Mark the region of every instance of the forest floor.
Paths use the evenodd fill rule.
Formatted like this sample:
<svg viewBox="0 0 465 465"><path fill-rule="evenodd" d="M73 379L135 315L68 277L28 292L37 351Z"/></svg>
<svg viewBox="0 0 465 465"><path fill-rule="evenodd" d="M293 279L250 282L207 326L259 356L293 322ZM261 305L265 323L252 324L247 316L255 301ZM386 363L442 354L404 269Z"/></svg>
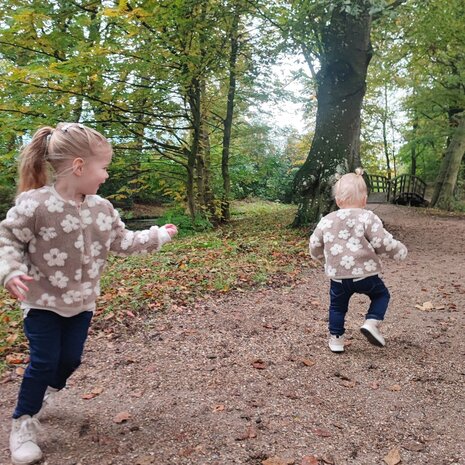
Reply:
<svg viewBox="0 0 465 465"><path fill-rule="evenodd" d="M363 296L353 297L347 320L347 344L345 354L332 354L327 347L328 281L321 268L306 268L294 283L229 294L197 300L191 307L153 314L153 318L117 334L96 332L90 336L82 365L43 417L41 441L45 465L230 465L398 465L464 465L465 361L465 219L461 217L440 217L414 208L375 204L368 206L380 216L388 230L409 247L409 258L401 264L385 260L383 276L392 296L388 314L382 329L387 341L385 349L371 346L359 332L368 300ZM11 414L20 381L18 376L0 385L0 464L9 464L8 441Z"/></svg>

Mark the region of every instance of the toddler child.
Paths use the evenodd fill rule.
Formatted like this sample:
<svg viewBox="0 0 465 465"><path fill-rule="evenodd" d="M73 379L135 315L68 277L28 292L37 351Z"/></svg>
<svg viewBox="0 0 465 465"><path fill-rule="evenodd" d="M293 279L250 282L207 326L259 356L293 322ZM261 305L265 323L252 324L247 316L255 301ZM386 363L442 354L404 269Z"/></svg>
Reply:
<svg viewBox="0 0 465 465"><path fill-rule="evenodd" d="M46 398L65 387L67 379L81 363L81 358L96 300L100 290L99 281L110 251L122 255L146 253L158 250L177 233L177 227L171 224L137 232L127 230L118 213L108 200L96 195L98 188L109 176L107 170L113 157L110 143L97 131L78 123L60 123L56 128L46 127L39 129L21 153L19 172L19 193L16 202L0 225L0 281L10 293L20 301L24 314L24 330L30 347L30 362L23 377L13 418L10 440L11 459L14 465L29 465L42 459L42 451L37 444L38 414ZM54 171L54 184L48 182L49 167Z"/></svg>
<svg viewBox="0 0 465 465"><path fill-rule="evenodd" d="M345 318L351 296L355 293L366 294L371 302L363 324L360 329L369 342L380 347L385 346L385 340L379 330L379 323L384 320L390 297L389 292L379 274L381 270L380 256L387 256L397 260L404 260L407 255L407 248L384 229L382 222L372 211L365 209L367 201L367 188L361 168L357 168L355 172L343 175L335 184L333 192L339 210L330 213L321 219L310 238L309 246L311 257L318 260L324 259L325 273L330 279L329 334L329 347L331 351L339 353L344 351Z"/></svg>

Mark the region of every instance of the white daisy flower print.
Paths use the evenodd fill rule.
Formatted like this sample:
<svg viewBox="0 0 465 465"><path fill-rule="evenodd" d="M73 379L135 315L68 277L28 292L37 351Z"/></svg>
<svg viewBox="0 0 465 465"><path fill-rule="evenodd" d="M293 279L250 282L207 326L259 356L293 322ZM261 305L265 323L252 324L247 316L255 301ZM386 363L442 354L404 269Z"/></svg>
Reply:
<svg viewBox="0 0 465 465"><path fill-rule="evenodd" d="M43 257L46 261L48 266L52 267L55 266L63 266L65 265L65 261L69 255L65 252L61 252L58 248L54 248L49 251L49 253L44 253Z"/></svg>
<svg viewBox="0 0 465 465"><path fill-rule="evenodd" d="M374 237L370 242L371 246L375 249L381 247L382 243L382 242L381 238L378 237Z"/></svg>
<svg viewBox="0 0 465 465"><path fill-rule="evenodd" d="M28 228L20 229L14 228L12 231L13 233L17 238L19 240L22 242L26 243L33 239L33 235L32 231Z"/></svg>
<svg viewBox="0 0 465 465"><path fill-rule="evenodd" d="M390 251L396 248L398 243L398 241L394 239L392 235L389 235L383 239L383 245L385 246L386 250L386 251Z"/></svg>
<svg viewBox="0 0 465 465"><path fill-rule="evenodd" d="M126 250L133 244L134 238L134 233L133 231L129 231L125 236L121 242L121 248L122 250Z"/></svg>
<svg viewBox="0 0 465 465"><path fill-rule="evenodd" d="M324 233L323 237L323 241L324 243L333 242L335 237L331 232L328 231Z"/></svg>
<svg viewBox="0 0 465 465"><path fill-rule="evenodd" d="M310 245L313 247L321 247L322 244L317 236L313 235L310 238Z"/></svg>
<svg viewBox="0 0 465 465"><path fill-rule="evenodd" d="M352 275L357 276L359 276L363 274L363 269L359 267L357 267L352 270Z"/></svg>
<svg viewBox="0 0 465 465"><path fill-rule="evenodd" d="M81 211L81 224L83 228L85 228L89 225L92 224L92 219L90 210L86 209Z"/></svg>
<svg viewBox="0 0 465 465"><path fill-rule="evenodd" d="M139 233L139 242L142 244L144 244L148 242L150 238L150 232L148 231L144 231Z"/></svg>
<svg viewBox="0 0 465 465"><path fill-rule="evenodd" d="M351 218L349 218L346 223L346 226L349 228L351 228L356 224L355 219Z"/></svg>
<svg viewBox="0 0 465 465"><path fill-rule="evenodd" d="M375 261L371 259L369 261L365 262L364 263L365 270L369 272L376 271L377 269L377 265Z"/></svg>
<svg viewBox="0 0 465 465"><path fill-rule="evenodd" d="M95 278L99 275L100 269L104 264L105 263L104 260L100 259L97 260L93 262L90 270L88 270L88 274L90 278L94 279Z"/></svg>
<svg viewBox="0 0 465 465"><path fill-rule="evenodd" d="M52 213L56 212L60 213L63 212L63 208L64 204L65 203L53 196L52 196L47 200L45 202L46 207L47 205L47 210Z"/></svg>
<svg viewBox="0 0 465 465"><path fill-rule="evenodd" d="M326 229L331 227L333 223L333 220L327 219L328 218L323 218L320 222L318 226L319 229Z"/></svg>
<svg viewBox="0 0 465 465"><path fill-rule="evenodd" d="M354 229L354 232L355 236L359 237L363 237L365 233L365 230L363 224L357 224Z"/></svg>
<svg viewBox="0 0 465 465"><path fill-rule="evenodd" d="M343 247L339 244L334 244L330 249L331 254L334 256L335 256L343 252Z"/></svg>
<svg viewBox="0 0 465 465"><path fill-rule="evenodd" d="M91 244L90 250L92 258L93 257L99 256L103 247L102 246L99 242L95 241Z"/></svg>
<svg viewBox="0 0 465 465"><path fill-rule="evenodd" d="M53 286L57 287L62 289L66 287L69 280L69 278L64 275L62 271L56 271L53 275L49 276L49 280Z"/></svg>
<svg viewBox="0 0 465 465"><path fill-rule="evenodd" d="M0 260L0 276L4 277L11 272L11 268L7 261L5 260ZM3 281L3 278L2 279Z"/></svg>
<svg viewBox="0 0 465 465"><path fill-rule="evenodd" d="M34 265L31 265L29 272L29 274L35 281L39 281L40 279L40 278L44 277L44 274L40 272L39 268Z"/></svg>
<svg viewBox="0 0 465 465"><path fill-rule="evenodd" d="M340 265L348 270L348 269L352 268L355 264L355 261L353 256L350 256L346 255L344 256L343 256L340 262Z"/></svg>
<svg viewBox="0 0 465 465"><path fill-rule="evenodd" d="M379 225L381 224L377 222L372 225L371 230L374 233L376 233L379 229L381 225Z"/></svg>
<svg viewBox="0 0 465 465"><path fill-rule="evenodd" d="M336 214L336 216L342 220L343 220L349 216L350 216L351 211L346 209L342 210L338 210Z"/></svg>
<svg viewBox="0 0 465 465"><path fill-rule="evenodd" d="M82 269L77 269L74 276L75 281L81 281L82 277Z"/></svg>
<svg viewBox="0 0 465 465"><path fill-rule="evenodd" d="M361 223L365 224L369 224L372 222L370 217L371 215L367 212L362 214L358 216L358 218Z"/></svg>
<svg viewBox="0 0 465 465"><path fill-rule="evenodd" d="M41 295L40 299L38 299L37 303L41 306L51 307L55 306L56 301L56 297L48 294L46 293L45 293Z"/></svg>
<svg viewBox="0 0 465 465"><path fill-rule="evenodd" d="M111 230L112 223L112 219L111 216L107 215L104 213L100 212L97 217L96 222L101 232L102 231L107 231Z"/></svg>
<svg viewBox="0 0 465 465"><path fill-rule="evenodd" d="M80 228L80 219L69 214L67 214L64 220L60 223L66 233L69 233Z"/></svg>
<svg viewBox="0 0 465 465"><path fill-rule="evenodd" d="M340 239L347 240L350 236L350 232L348 230L344 229L339 231L338 236Z"/></svg>
<svg viewBox="0 0 465 465"><path fill-rule="evenodd" d="M407 250L405 248L401 248L394 256L394 260L403 260L406 258L407 254Z"/></svg>
<svg viewBox="0 0 465 465"><path fill-rule="evenodd" d="M97 205L99 203L98 198L97 196L87 196L86 198L86 202L89 207L93 207Z"/></svg>
<svg viewBox="0 0 465 465"><path fill-rule="evenodd" d="M79 250L82 250L84 245L84 239L82 234L80 234L74 244L75 248Z"/></svg>
<svg viewBox="0 0 465 465"><path fill-rule="evenodd" d="M351 237L346 244L346 247L353 252L355 252L363 248L362 244L360 243L360 239L353 237Z"/></svg>
<svg viewBox="0 0 465 465"><path fill-rule="evenodd" d="M335 277L336 275L336 268L334 268L328 265L326 268L326 273L328 277Z"/></svg>
<svg viewBox="0 0 465 465"><path fill-rule="evenodd" d="M92 285L90 282L84 282L82 285L82 289L83 289L82 293L84 297L88 297L92 295L93 292Z"/></svg>
<svg viewBox="0 0 465 465"><path fill-rule="evenodd" d="M21 253L16 250L13 246L9 245L6 245L1 248L2 256L4 259L9 261L14 260L21 259Z"/></svg>
<svg viewBox="0 0 465 465"><path fill-rule="evenodd" d="M80 302L81 298L81 293L78 291L72 290L70 290L61 296L63 300L66 304L70 305L77 302Z"/></svg>
<svg viewBox="0 0 465 465"><path fill-rule="evenodd" d="M42 227L41 226L39 233L39 234L43 239L45 241L49 241L54 238L57 237L57 233L54 227L48 227L50 228Z"/></svg>
<svg viewBox="0 0 465 465"><path fill-rule="evenodd" d="M97 297L98 296L100 295L100 289L101 291L100 284L98 281L94 288L94 293Z"/></svg>
<svg viewBox="0 0 465 465"><path fill-rule="evenodd" d="M29 217L32 217L39 204L38 202L31 199L27 199L27 200L22 201L17 205L17 209L16 209L19 214Z"/></svg>
<svg viewBox="0 0 465 465"><path fill-rule="evenodd" d="M87 255L83 255L82 258L82 262L85 266L86 265L90 263L90 257Z"/></svg>

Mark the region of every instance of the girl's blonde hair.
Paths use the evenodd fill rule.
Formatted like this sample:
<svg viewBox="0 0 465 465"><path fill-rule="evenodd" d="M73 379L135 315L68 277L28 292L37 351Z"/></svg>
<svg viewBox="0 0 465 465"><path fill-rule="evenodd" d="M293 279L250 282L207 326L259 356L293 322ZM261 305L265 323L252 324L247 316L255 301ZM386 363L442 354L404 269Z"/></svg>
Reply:
<svg viewBox="0 0 465 465"><path fill-rule="evenodd" d="M354 173L348 173L339 178L333 188L333 194L337 203L356 205L361 204L367 196L367 186L363 177L364 172L362 168L357 168Z"/></svg>
<svg viewBox="0 0 465 465"><path fill-rule="evenodd" d="M79 123L59 123L56 128L45 126L36 131L30 143L22 149L20 156L18 193L42 187L50 182L50 167L58 175L63 166L67 166L66 162L71 161L78 157L85 159L94 156L96 152L102 145L106 145L111 149L110 145L104 136L95 130Z"/></svg>

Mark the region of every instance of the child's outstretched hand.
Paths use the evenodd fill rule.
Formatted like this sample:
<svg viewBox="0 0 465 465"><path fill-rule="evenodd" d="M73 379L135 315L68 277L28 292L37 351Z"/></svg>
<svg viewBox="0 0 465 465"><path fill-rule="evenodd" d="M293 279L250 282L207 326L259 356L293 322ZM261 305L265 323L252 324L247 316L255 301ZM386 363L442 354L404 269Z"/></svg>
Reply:
<svg viewBox="0 0 465 465"><path fill-rule="evenodd" d="M24 274L15 276L10 279L5 283L5 287L11 295L21 301L25 300L25 294L29 289L23 281L32 281L34 278Z"/></svg>
<svg viewBox="0 0 465 465"><path fill-rule="evenodd" d="M171 238L175 236L178 232L177 228L175 225L171 224L165 224L164 227L170 236Z"/></svg>

